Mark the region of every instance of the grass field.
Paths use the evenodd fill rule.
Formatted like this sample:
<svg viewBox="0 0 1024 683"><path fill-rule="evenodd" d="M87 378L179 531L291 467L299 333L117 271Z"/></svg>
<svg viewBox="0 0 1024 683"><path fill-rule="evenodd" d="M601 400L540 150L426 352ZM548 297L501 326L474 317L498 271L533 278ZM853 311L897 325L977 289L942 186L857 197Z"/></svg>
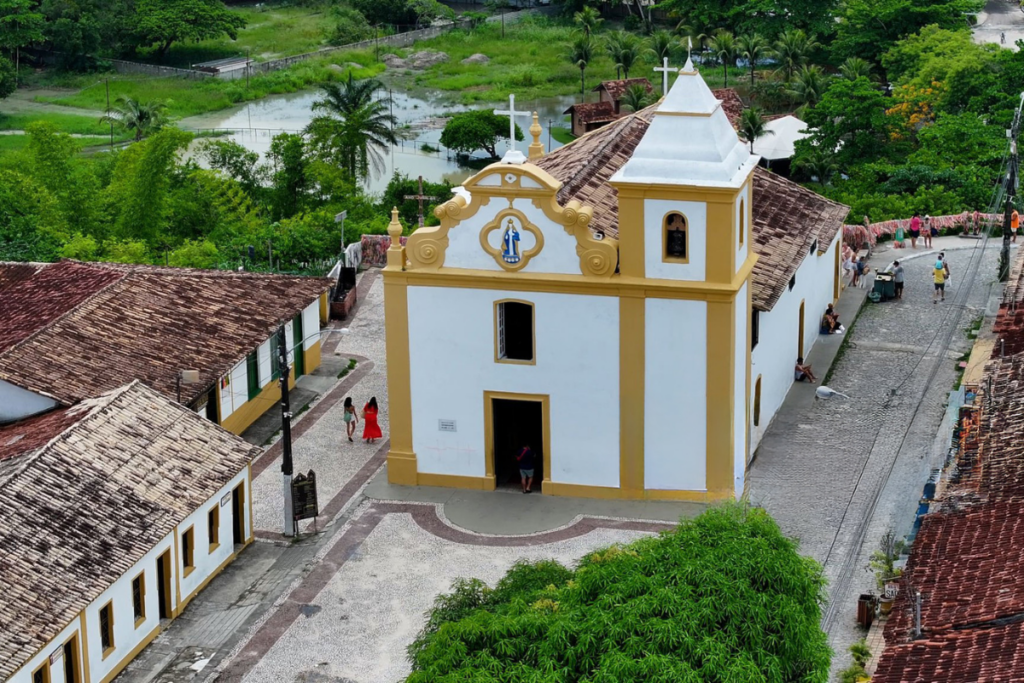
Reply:
<svg viewBox="0 0 1024 683"><path fill-rule="evenodd" d="M226 81L212 78L198 81L175 78L143 78L127 75L111 75L109 79L111 101L124 94L144 102L161 101L167 105L169 116L180 118L220 110L236 104L260 99L272 94L284 94L315 87L320 83L345 78L350 70L356 79L380 74L384 69L383 64L376 64L374 54L366 52L345 52L305 61L288 69L252 77L248 89L244 80ZM93 83L76 92L58 96L38 97L40 101L89 109L104 110L106 106L106 94L104 81L92 76ZM348 62L362 64L362 68L350 68L346 66Z"/></svg>
<svg viewBox="0 0 1024 683"><path fill-rule="evenodd" d="M69 134L92 135L107 135L109 131L109 124L99 122L98 118L50 112L9 114L0 113L0 131L9 130L24 130L28 124L41 121L49 122L61 131Z"/></svg>
<svg viewBox="0 0 1024 683"><path fill-rule="evenodd" d="M249 54L252 59L261 61L310 52L326 45L325 38L334 23L322 8L301 7L283 3L263 3L259 6L251 5L232 6L232 10L244 16L248 22L246 27L239 31L238 39L233 41L225 37L196 43L180 43L172 46L161 60L154 50L140 51L137 60L185 68L192 64L215 59Z"/></svg>
<svg viewBox="0 0 1024 683"><path fill-rule="evenodd" d="M26 148L30 137L26 135L0 135L0 153L21 151ZM104 148L108 143L108 139L104 137L97 137L95 138L74 138L74 142L81 148L86 148L91 147L99 149ZM115 134L115 143L128 139L124 136Z"/></svg>

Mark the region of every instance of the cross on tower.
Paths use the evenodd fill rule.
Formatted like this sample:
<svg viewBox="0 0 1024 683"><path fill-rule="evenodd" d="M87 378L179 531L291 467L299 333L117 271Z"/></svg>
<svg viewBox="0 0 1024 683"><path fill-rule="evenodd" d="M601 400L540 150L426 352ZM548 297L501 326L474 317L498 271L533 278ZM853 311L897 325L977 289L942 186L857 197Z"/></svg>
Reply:
<svg viewBox="0 0 1024 683"><path fill-rule="evenodd" d="M424 208L423 204L424 200L433 200L438 198L434 196L423 195L423 181L422 176L418 176L418 194L412 195L404 195L405 200L414 199L418 201L418 227L424 227Z"/></svg>
<svg viewBox="0 0 1024 683"><path fill-rule="evenodd" d="M667 95L668 85L668 74L673 71L678 71L675 69L669 67L669 61L668 57L663 57L663 67L656 67L652 70L656 72L662 72L663 78L663 96Z"/></svg>
<svg viewBox="0 0 1024 683"><path fill-rule="evenodd" d="M514 107L515 99L515 95L511 93L509 97L510 103L508 111L494 110L493 113L500 116L509 116L510 122L509 149L505 157L510 157L509 161L513 161L518 160L519 164L526 158L516 150L515 128L516 130L515 116L531 117L530 112L517 112Z"/></svg>

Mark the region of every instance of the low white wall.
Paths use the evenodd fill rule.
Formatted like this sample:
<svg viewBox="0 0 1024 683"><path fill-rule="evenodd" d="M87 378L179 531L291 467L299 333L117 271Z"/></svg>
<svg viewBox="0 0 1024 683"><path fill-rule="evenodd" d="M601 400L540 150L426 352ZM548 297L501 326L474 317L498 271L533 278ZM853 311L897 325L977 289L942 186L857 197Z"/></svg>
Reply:
<svg viewBox="0 0 1024 683"><path fill-rule="evenodd" d="M706 491L707 415L707 303L700 301L647 299L645 310L645 368L644 427L645 489Z"/></svg>
<svg viewBox="0 0 1024 683"><path fill-rule="evenodd" d="M804 355L808 355L820 335L820 321L828 303L834 302L835 254L840 245L838 234L824 254L807 255L796 274L797 282L792 290L786 290L771 311L761 313L759 317L759 342L752 352L751 382L750 391L751 438L749 458L753 453L782 403L794 381L794 367L798 354L799 311L802 300L805 304ZM761 376L761 404L759 425L753 426L754 394L758 376Z"/></svg>
<svg viewBox="0 0 1024 683"><path fill-rule="evenodd" d="M26 390L8 382L0 380L0 424L16 421L54 408L58 403L54 400Z"/></svg>
<svg viewBox="0 0 1024 683"><path fill-rule="evenodd" d="M484 391L493 391L550 395L551 472L544 474L555 482L610 487L619 486L619 300L614 297L412 286L408 288L413 442L420 472L481 477L485 475ZM494 302L504 299L526 300L535 304L535 365L495 363ZM440 432L438 420L456 420L457 432Z"/></svg>

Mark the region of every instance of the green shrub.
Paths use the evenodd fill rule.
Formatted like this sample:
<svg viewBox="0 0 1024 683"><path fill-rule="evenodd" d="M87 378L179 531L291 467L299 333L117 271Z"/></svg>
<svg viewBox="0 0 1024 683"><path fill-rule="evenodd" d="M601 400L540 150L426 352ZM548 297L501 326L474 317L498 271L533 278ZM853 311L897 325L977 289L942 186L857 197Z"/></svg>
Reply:
<svg viewBox="0 0 1024 683"><path fill-rule="evenodd" d="M331 13L335 23L328 36L328 42L334 45L346 45L362 41L373 37L373 30L363 14L354 8L343 6L336 6Z"/></svg>

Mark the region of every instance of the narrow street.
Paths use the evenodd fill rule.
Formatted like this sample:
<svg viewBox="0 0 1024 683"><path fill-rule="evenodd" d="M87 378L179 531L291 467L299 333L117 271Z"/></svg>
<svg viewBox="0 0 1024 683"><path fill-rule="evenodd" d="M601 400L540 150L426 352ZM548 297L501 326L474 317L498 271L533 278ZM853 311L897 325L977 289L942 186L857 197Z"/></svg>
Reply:
<svg viewBox="0 0 1024 683"><path fill-rule="evenodd" d="M1017 0L987 0L984 10L978 16L978 22L973 31L974 41L981 44L989 43L998 44L1010 49L1017 50L1016 41L1024 39L1024 15Z"/></svg>

